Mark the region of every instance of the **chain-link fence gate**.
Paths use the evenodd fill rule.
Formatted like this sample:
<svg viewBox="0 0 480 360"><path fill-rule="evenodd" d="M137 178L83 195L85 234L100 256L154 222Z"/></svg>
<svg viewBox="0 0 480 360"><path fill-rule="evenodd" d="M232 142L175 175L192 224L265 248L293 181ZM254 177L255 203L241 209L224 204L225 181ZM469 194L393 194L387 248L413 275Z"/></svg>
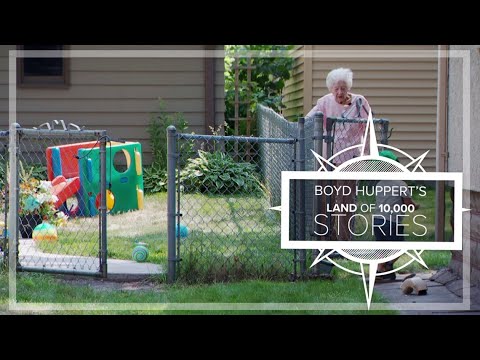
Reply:
<svg viewBox="0 0 480 360"><path fill-rule="evenodd" d="M8 160L4 153L2 158L5 171L4 185L9 178L8 188L5 184L2 189L14 194L14 202L3 208L5 217L18 220L8 222L8 242L4 242L5 253L16 258L17 270L26 271L92 275L107 277L107 244L106 240L107 188L106 178L107 138L106 131L38 129L29 129L17 128L16 133L1 139L15 143ZM8 195L4 192L4 198L8 199Z"/></svg>
<svg viewBox="0 0 480 360"><path fill-rule="evenodd" d="M179 279L189 282L205 282L259 278L266 279L289 278L293 269L293 252L280 248L280 213L269 208L280 205L274 202L267 173L281 174L284 170L295 170L296 142L295 138L266 138L177 134L174 128L170 128L168 133L169 149L168 187L169 251L169 281ZM285 154L283 161L274 162L278 154Z"/></svg>

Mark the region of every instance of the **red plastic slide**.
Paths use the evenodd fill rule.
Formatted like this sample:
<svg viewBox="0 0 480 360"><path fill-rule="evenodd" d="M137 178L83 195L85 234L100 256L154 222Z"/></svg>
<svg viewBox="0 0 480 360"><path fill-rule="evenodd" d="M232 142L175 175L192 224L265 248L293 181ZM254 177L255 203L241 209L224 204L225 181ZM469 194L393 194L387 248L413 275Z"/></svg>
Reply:
<svg viewBox="0 0 480 360"><path fill-rule="evenodd" d="M64 176L61 175L56 177L56 178L52 180L52 188L51 192L58 197L58 199L55 204L56 208L60 207L67 199L75 195L80 189L80 177L74 177L67 180Z"/></svg>

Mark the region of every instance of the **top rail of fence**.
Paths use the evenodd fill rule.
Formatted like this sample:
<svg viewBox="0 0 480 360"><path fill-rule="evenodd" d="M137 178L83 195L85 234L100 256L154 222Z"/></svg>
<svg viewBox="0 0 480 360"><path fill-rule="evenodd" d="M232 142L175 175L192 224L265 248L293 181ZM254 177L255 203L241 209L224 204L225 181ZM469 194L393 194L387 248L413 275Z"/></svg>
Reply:
<svg viewBox="0 0 480 360"><path fill-rule="evenodd" d="M225 141L245 142L252 143L281 143L292 144L296 142L296 139L292 138L278 138L256 137L234 136L205 135L193 134L178 133L177 136L180 139L190 140Z"/></svg>
<svg viewBox="0 0 480 360"><path fill-rule="evenodd" d="M42 129L36 129L18 128L17 131L20 134L31 136L44 136L48 135L55 136L70 136L74 137L83 136L101 136L105 134L105 130L72 130L66 129L68 130Z"/></svg>
<svg viewBox="0 0 480 360"><path fill-rule="evenodd" d="M330 120L338 122L351 123L365 123L369 120L365 118L353 118L333 117L327 117L327 120ZM391 121L389 119L381 118L374 118L372 119L374 123L383 124L387 124ZM310 116L306 116L305 119L312 119L316 116L320 116L324 117L322 112L317 112L316 115Z"/></svg>

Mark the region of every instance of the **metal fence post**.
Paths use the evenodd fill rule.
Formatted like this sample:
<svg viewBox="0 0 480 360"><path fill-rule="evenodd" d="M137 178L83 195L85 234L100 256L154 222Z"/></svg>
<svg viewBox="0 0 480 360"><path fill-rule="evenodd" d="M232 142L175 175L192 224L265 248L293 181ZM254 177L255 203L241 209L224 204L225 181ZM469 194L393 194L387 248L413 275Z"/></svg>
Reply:
<svg viewBox="0 0 480 360"><path fill-rule="evenodd" d="M298 226L297 225L298 233L298 240L304 241L306 237L305 234L306 223L305 218L305 181L299 181L297 189L298 193L297 198L298 201L296 209L297 218ZM301 117L298 121L298 136L297 167L296 171L305 171L305 118ZM299 252L300 272L303 277L306 272L306 250L302 249Z"/></svg>
<svg viewBox="0 0 480 360"><path fill-rule="evenodd" d="M9 162L10 166L9 183L9 198L8 202L9 206L8 211L9 211L7 228L8 230L8 248L7 252L9 271L10 275L16 273L18 262L18 193L19 189L18 182L18 146L19 142L18 137L19 137L17 125L16 123L12 123L10 127L9 140ZM10 283L10 291L15 290L14 284Z"/></svg>
<svg viewBox="0 0 480 360"><path fill-rule="evenodd" d="M15 212L16 226L14 229L16 235L15 238L15 246L8 249L10 253L14 248L14 252L16 261L16 270L21 266L19 259L20 247L20 238L19 234L20 230L20 220L19 216L17 216L20 205L19 198L20 200L20 179L19 166L21 154L21 144L23 132L20 126L16 128L15 147L15 154L14 152L15 160L15 167L10 170L14 172L14 179L15 192L14 190L15 197L13 203L15 203Z"/></svg>
<svg viewBox="0 0 480 360"><path fill-rule="evenodd" d="M333 132L334 120L327 117L326 122L326 139L325 137L326 143L326 158L328 159L333 156L334 149L333 148L334 136ZM330 213L327 219L328 223L328 227L329 231L327 240L332 240L332 217ZM332 195L327 195L327 200L326 200L328 204L332 205L332 201L333 199ZM327 182L329 186L333 185L333 180L328 180ZM327 170L332 172L332 167L329 165L327 165Z"/></svg>
<svg viewBox="0 0 480 360"><path fill-rule="evenodd" d="M100 134L100 148L99 152L100 158L100 187L101 201L99 210L100 214L100 271L103 278L107 278L107 208L106 193L107 189L106 178L107 171L106 170L106 144L107 140L106 131L102 131ZM113 166L113 159L110 159L111 165L109 166Z"/></svg>
<svg viewBox="0 0 480 360"><path fill-rule="evenodd" d="M176 279L176 253L175 234L176 212L176 204L175 200L176 196L175 190L176 184L176 176L175 172L177 159L178 154L175 153L176 145L176 128L170 125L167 129L167 225L168 229L167 233L168 239L168 270L167 279L168 283L173 283Z"/></svg>
<svg viewBox="0 0 480 360"><path fill-rule="evenodd" d="M319 155L323 156L323 113L317 112L314 117L314 126L313 143L314 151ZM325 201L322 202L322 198L314 195L313 200L313 217L312 236L314 236L315 224L315 214L326 213L322 211L322 206L325 206ZM314 161L313 166L313 170L317 172L320 168L320 165L318 161ZM314 261L319 254L319 250L315 249L312 252L312 261ZM314 274L318 275L319 271L319 267L317 264L313 269ZM314 185L321 185L322 181L316 181Z"/></svg>
<svg viewBox="0 0 480 360"><path fill-rule="evenodd" d="M387 121L382 121L381 128L381 143L384 144L388 144L388 134L389 122Z"/></svg>
<svg viewBox="0 0 480 360"><path fill-rule="evenodd" d="M292 181L293 185L293 191L291 195L293 199L292 199L294 206L292 213L291 211L292 220L291 224L293 225L290 230L289 236L294 239L296 238L298 225L297 222L296 206L297 202L297 186L298 180L295 179ZM292 280L295 281L297 278L297 274L298 250L294 248L293 253L293 276ZM292 161L293 167L293 171L297 170L296 169L297 147L296 142L293 145L293 157Z"/></svg>

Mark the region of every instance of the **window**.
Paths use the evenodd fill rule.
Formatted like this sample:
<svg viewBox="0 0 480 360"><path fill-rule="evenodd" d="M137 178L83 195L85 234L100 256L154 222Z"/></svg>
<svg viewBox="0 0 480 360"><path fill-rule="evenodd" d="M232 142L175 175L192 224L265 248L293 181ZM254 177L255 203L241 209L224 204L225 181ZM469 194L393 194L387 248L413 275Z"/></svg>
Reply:
<svg viewBox="0 0 480 360"><path fill-rule="evenodd" d="M17 67L17 84L21 87L69 87L69 59L65 58L18 58ZM67 47L63 45L21 45L17 47L20 50L66 50Z"/></svg>

